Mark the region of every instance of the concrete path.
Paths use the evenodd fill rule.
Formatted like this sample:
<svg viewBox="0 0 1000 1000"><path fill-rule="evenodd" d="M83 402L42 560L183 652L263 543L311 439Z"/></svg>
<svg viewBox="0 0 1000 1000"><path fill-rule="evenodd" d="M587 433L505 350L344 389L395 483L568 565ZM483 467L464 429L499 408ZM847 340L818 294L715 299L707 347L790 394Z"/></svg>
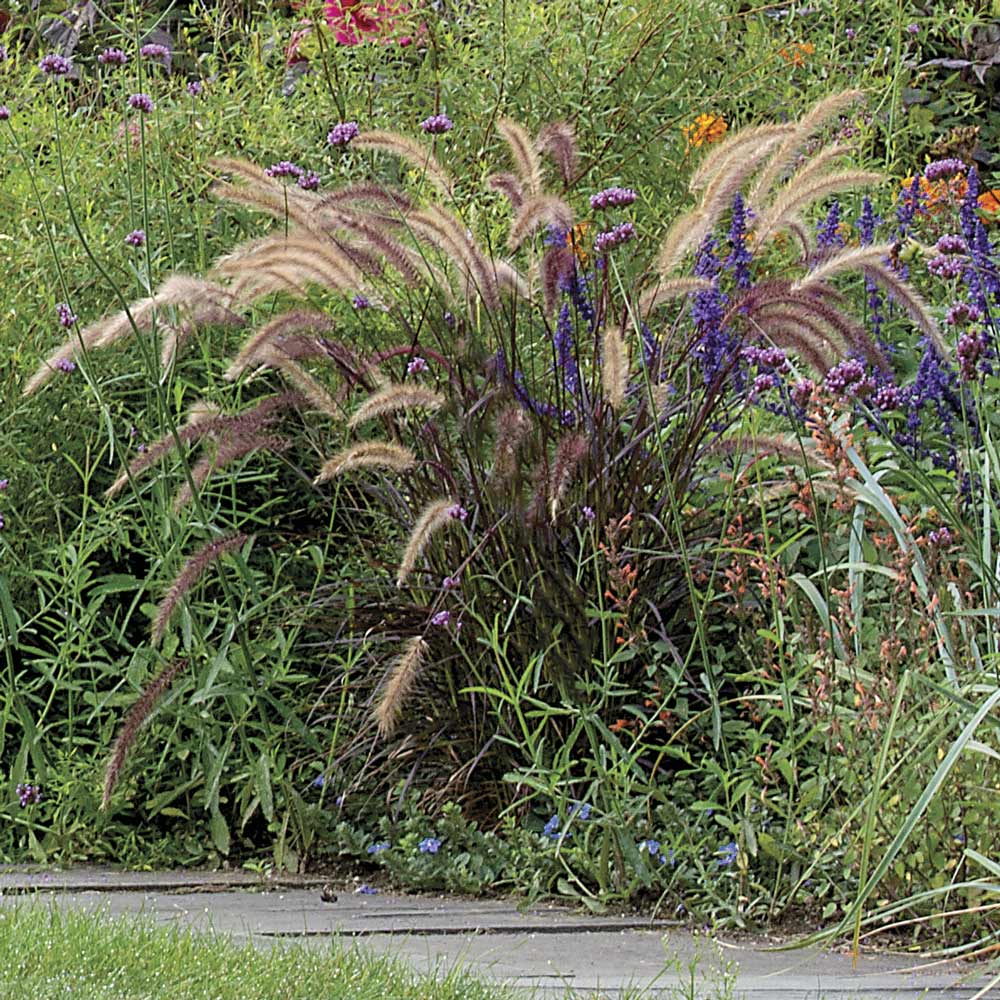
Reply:
<svg viewBox="0 0 1000 1000"><path fill-rule="evenodd" d="M364 895L338 888L336 902L323 901L322 879L292 876L265 880L251 873L126 873L95 869L43 873L18 868L0 874L0 907L26 901L115 914L142 913L157 923L208 930L265 946L292 941L325 948L332 939L407 959L419 968L445 971L457 963L468 964L479 974L551 995L565 995L567 987L583 996L616 998L642 988L650 998L694 1000L883 1000L968 1000L992 978L989 970L953 964L931 966L916 957L895 955L864 956L853 971L849 955L817 950L769 951L765 941L729 945L668 924L633 918L595 916L544 904L521 912L512 902L420 896ZM683 988L693 977L697 987L693 994ZM1000 988L983 995L1000 1000Z"/></svg>

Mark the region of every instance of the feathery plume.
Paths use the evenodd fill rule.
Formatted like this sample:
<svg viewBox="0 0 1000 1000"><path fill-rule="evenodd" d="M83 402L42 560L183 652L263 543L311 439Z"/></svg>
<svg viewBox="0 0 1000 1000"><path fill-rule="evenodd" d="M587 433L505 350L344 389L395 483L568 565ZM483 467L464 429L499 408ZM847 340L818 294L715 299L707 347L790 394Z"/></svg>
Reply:
<svg viewBox="0 0 1000 1000"><path fill-rule="evenodd" d="M708 446L707 452L728 455L753 456L754 463L776 457L790 464L809 465L832 472L836 467L817 451L813 442L803 440L796 436L770 435L759 435L753 436L736 434L717 439Z"/></svg>
<svg viewBox="0 0 1000 1000"><path fill-rule="evenodd" d="M265 344L257 350L257 356L261 363L280 371L314 409L338 419L341 413L336 402L324 386L303 367L282 351L277 344Z"/></svg>
<svg viewBox="0 0 1000 1000"><path fill-rule="evenodd" d="M322 196L319 201L319 209L357 203L367 204L369 203L394 209L402 213L409 211L413 206L413 202L409 195L399 189L369 182L346 186Z"/></svg>
<svg viewBox="0 0 1000 1000"><path fill-rule="evenodd" d="M864 271L871 279L883 284L892 295L895 301L902 306L917 326L930 340L943 360L947 360L951 355L950 348L943 338L939 328L922 297L906 282L901 279L890 267L879 262L865 264Z"/></svg>
<svg viewBox="0 0 1000 1000"><path fill-rule="evenodd" d="M521 207L509 233L507 242L509 249L516 250L528 235L535 231L539 226L546 223L564 230L572 229L573 222L573 213L569 205L561 198L551 195L538 195L527 200Z"/></svg>
<svg viewBox="0 0 1000 1000"><path fill-rule="evenodd" d="M216 450L212 453L201 456L190 468L190 480L183 482L175 494L173 502L173 511L178 512L194 497L194 490L200 490L214 474L236 460L257 451L269 451L276 453L287 449L291 444L287 439L277 435L234 436L219 441Z"/></svg>
<svg viewBox="0 0 1000 1000"><path fill-rule="evenodd" d="M657 285L649 289L641 295L638 306L638 313L640 317L645 318L658 306L666 301L696 292L712 288L712 283L709 279L694 277L677 278L660 280Z"/></svg>
<svg viewBox="0 0 1000 1000"><path fill-rule="evenodd" d="M333 329L332 321L324 314L317 311L303 310L292 310L281 315L268 322L246 340L223 376L228 381L233 381L247 368L259 362L258 353L264 345L280 346L280 341L292 334L307 332L326 332Z"/></svg>
<svg viewBox="0 0 1000 1000"><path fill-rule="evenodd" d="M530 429L530 419L520 406L511 405L502 410L498 415L496 421L497 431L491 480L504 482L513 478L517 465L517 454Z"/></svg>
<svg viewBox="0 0 1000 1000"><path fill-rule="evenodd" d="M784 189L757 219L752 228L756 238L762 240L783 227L788 219L798 214L801 209L821 198L850 188L876 184L882 180L881 174L872 171L848 170L812 178L801 186Z"/></svg>
<svg viewBox="0 0 1000 1000"><path fill-rule="evenodd" d="M455 499L444 498L431 502L422 510L411 532L397 571L396 584L397 588L402 588L434 534L453 520L452 512L456 505Z"/></svg>
<svg viewBox="0 0 1000 1000"><path fill-rule="evenodd" d="M572 127L566 122L559 121L548 124L539 133L536 143L538 149L549 154L557 165L563 180L567 185L571 183L576 171L578 160L578 151Z"/></svg>
<svg viewBox="0 0 1000 1000"><path fill-rule="evenodd" d="M401 713L403 705L411 691L429 647L422 637L415 637L407 641L390 672L374 714L380 738L388 739L394 731Z"/></svg>
<svg viewBox="0 0 1000 1000"><path fill-rule="evenodd" d="M159 701L177 677L189 665L186 659L177 659L161 670L143 690L126 715L120 726L105 773L101 807L102 811L108 808L113 791L117 784L129 753L136 740L140 727L149 717Z"/></svg>
<svg viewBox="0 0 1000 1000"><path fill-rule="evenodd" d="M518 270L507 260L495 259L493 264L499 286L512 292L518 300L530 301L532 297L531 289L528 283Z"/></svg>
<svg viewBox="0 0 1000 1000"><path fill-rule="evenodd" d="M765 124L759 126L744 128L731 132L720 142L714 145L693 174L689 182L689 190L693 193L704 188L717 174L730 168L734 160L742 156L748 147L760 148L766 146L769 150L779 141L794 132L795 124Z"/></svg>
<svg viewBox="0 0 1000 1000"><path fill-rule="evenodd" d="M324 463L314 481L317 485L339 475L357 468L379 467L391 469L396 472L404 472L413 467L416 462L416 458L412 451L402 446L387 442L372 441L355 445L342 450Z"/></svg>
<svg viewBox="0 0 1000 1000"><path fill-rule="evenodd" d="M223 556L244 546L248 539L248 535L241 533L235 534L211 540L186 560L157 607L152 626L151 642L155 646L159 645L165 633L170 620L180 603L198 581L209 566Z"/></svg>
<svg viewBox="0 0 1000 1000"><path fill-rule="evenodd" d="M394 132L383 130L373 130L360 133L352 142L354 148L369 148L385 150L409 162L420 171L447 196L452 196L453 183L449 175L441 166L429 148L411 139Z"/></svg>
<svg viewBox="0 0 1000 1000"><path fill-rule="evenodd" d="M162 284L153 295L132 304L127 311L123 310L87 326L78 335L74 334L49 355L24 386L23 395L29 396L47 383L58 369L58 363L80 358L81 352L108 346L132 333L134 329L148 330L157 318L158 311L170 306L176 306L179 312L196 325L205 320L218 323L221 315L226 314L232 324L243 323L242 317L227 311L232 302L229 290L214 282L185 275L173 275Z"/></svg>
<svg viewBox="0 0 1000 1000"><path fill-rule="evenodd" d="M521 125L509 119L501 119L497 124L498 130L509 146L516 170L524 190L529 197L538 196L542 191L541 165L539 157L528 133Z"/></svg>
<svg viewBox="0 0 1000 1000"><path fill-rule="evenodd" d="M524 200L524 193L519 179L513 173L505 172L493 175L488 178L489 187L502 193L507 197L515 211L519 210Z"/></svg>
<svg viewBox="0 0 1000 1000"><path fill-rule="evenodd" d="M603 335L602 373L602 385L605 398L613 409L618 410L624 401L627 383L628 365L625 343L620 329L609 327Z"/></svg>
<svg viewBox="0 0 1000 1000"><path fill-rule="evenodd" d="M549 484L549 509L551 521L555 522L559 505L577 468L589 451L588 437L582 433L573 433L563 438L555 452Z"/></svg>
<svg viewBox="0 0 1000 1000"><path fill-rule="evenodd" d="M433 390L414 384L391 383L369 397L350 418L347 426L353 429L364 421L397 411L419 408L435 411L441 408L445 402L445 398Z"/></svg>
<svg viewBox="0 0 1000 1000"><path fill-rule="evenodd" d="M794 131L784 139L774 152L770 161L758 177L748 197L748 204L759 205L785 172L793 163L800 149L806 142L828 119L865 96L858 90L847 90L830 95L816 104L795 123Z"/></svg>
<svg viewBox="0 0 1000 1000"><path fill-rule="evenodd" d="M792 291L807 290L810 286L826 281L833 276L846 270L862 269L872 264L882 263L892 250L892 243L864 246L847 249L830 257L792 284Z"/></svg>

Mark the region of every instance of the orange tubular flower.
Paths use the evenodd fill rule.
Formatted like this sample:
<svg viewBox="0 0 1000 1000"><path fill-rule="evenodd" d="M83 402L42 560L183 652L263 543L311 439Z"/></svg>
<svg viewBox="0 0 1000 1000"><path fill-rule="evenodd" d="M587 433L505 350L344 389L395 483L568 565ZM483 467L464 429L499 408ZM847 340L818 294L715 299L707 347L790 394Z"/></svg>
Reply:
<svg viewBox="0 0 1000 1000"><path fill-rule="evenodd" d="M790 48L780 48L779 53L786 63L795 67L800 67L804 65L807 56L812 56L815 52L815 46L809 42L801 42L797 43L793 43Z"/></svg>
<svg viewBox="0 0 1000 1000"><path fill-rule="evenodd" d="M698 115L693 123L682 127L682 131L689 147L699 147L717 142L722 139L729 127L721 115L703 113Z"/></svg>

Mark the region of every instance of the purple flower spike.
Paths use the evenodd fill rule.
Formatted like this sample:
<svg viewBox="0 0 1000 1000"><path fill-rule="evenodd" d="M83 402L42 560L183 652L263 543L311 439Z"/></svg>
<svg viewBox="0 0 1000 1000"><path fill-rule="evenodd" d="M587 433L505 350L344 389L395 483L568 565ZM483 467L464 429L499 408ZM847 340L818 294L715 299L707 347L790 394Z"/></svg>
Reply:
<svg viewBox="0 0 1000 1000"><path fill-rule="evenodd" d="M454 125L451 119L445 114L436 114L425 119L420 123L420 127L425 133L435 135L443 134L453 129Z"/></svg>
<svg viewBox="0 0 1000 1000"><path fill-rule="evenodd" d="M63 76L69 74L72 70L72 64L71 60L57 54L51 53L44 56L39 63L39 69L44 75Z"/></svg>
<svg viewBox="0 0 1000 1000"><path fill-rule="evenodd" d="M338 123L328 134L327 140L329 145L334 146L346 146L361 133L356 121Z"/></svg>
<svg viewBox="0 0 1000 1000"><path fill-rule="evenodd" d="M148 113L152 112L154 108L154 104L149 95L142 93L138 93L130 96L127 103L129 107L142 113Z"/></svg>
<svg viewBox="0 0 1000 1000"><path fill-rule="evenodd" d="M98 62L102 65L116 67L121 67L127 64L128 60L128 56L122 49L114 47L109 47L102 51L98 56Z"/></svg>
<svg viewBox="0 0 1000 1000"><path fill-rule="evenodd" d="M142 247L146 241L146 235L144 230L140 229L136 229L128 234L124 240L127 245L137 248Z"/></svg>

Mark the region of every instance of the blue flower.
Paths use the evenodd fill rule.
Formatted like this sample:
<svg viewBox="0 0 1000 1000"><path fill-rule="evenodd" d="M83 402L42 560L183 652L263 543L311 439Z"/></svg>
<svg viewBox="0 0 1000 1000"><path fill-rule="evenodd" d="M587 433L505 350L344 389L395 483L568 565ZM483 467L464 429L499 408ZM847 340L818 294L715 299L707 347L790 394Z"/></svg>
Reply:
<svg viewBox="0 0 1000 1000"><path fill-rule="evenodd" d="M377 894L378 890L365 883L364 883L355 888L355 894L372 895Z"/></svg>
<svg viewBox="0 0 1000 1000"><path fill-rule="evenodd" d="M441 842L440 839L432 837L427 837L418 844L418 850L422 853L436 854L441 846Z"/></svg>
<svg viewBox="0 0 1000 1000"><path fill-rule="evenodd" d="M738 848L736 842L731 842L721 846L715 853L719 856L716 863L719 868L731 865L737 859L738 853Z"/></svg>
<svg viewBox="0 0 1000 1000"><path fill-rule="evenodd" d="M577 802L572 807L569 814L570 818L576 817L581 820L585 820L589 819L591 812L591 805L588 803L581 803Z"/></svg>
<svg viewBox="0 0 1000 1000"><path fill-rule="evenodd" d="M322 789L324 787L326 779L324 774L320 774L315 777L311 783L311 787L316 788Z"/></svg>
<svg viewBox="0 0 1000 1000"><path fill-rule="evenodd" d="M651 856L657 854L660 850L661 845L659 841L651 838L642 841L637 845L638 851L641 853L645 851Z"/></svg>
<svg viewBox="0 0 1000 1000"><path fill-rule="evenodd" d="M379 842L371 844L366 850L367 855L377 855L391 848L391 844L388 842Z"/></svg>
<svg viewBox="0 0 1000 1000"><path fill-rule="evenodd" d="M553 815L543 828L543 835L552 838L558 837L558 832L560 824L559 819L557 815Z"/></svg>

